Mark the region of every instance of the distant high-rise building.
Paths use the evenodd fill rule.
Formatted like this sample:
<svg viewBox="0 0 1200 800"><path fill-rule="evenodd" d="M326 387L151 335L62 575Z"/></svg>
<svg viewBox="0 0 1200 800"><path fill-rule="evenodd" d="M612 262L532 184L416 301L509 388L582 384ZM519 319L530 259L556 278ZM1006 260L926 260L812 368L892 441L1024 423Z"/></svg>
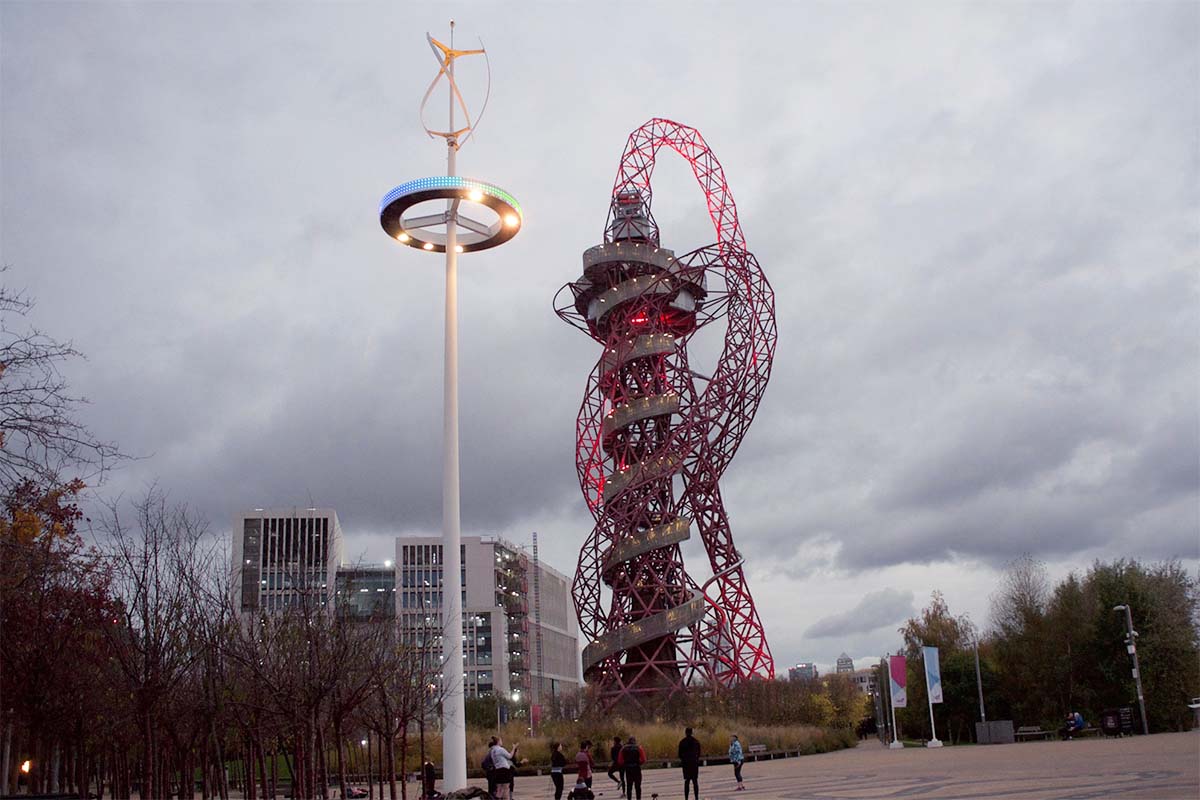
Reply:
<svg viewBox="0 0 1200 800"><path fill-rule="evenodd" d="M795 681L800 680L812 680L818 678L818 671L815 663L807 662L801 662L788 669L789 680Z"/></svg>
<svg viewBox="0 0 1200 800"><path fill-rule="evenodd" d="M534 647L538 631L531 600L533 562L523 549L505 541L463 536L461 548L465 690L469 696L495 693L521 702L538 700L532 696L540 683L545 700L581 686L577 625L567 577L540 562L540 582L542 663L539 671ZM397 538L397 615L403 636L436 644L440 635L442 548L440 537Z"/></svg>
<svg viewBox="0 0 1200 800"><path fill-rule="evenodd" d="M402 640L428 647L433 656L441 656L442 550L441 537L397 538L395 565L342 565L343 535L335 510L315 509L259 509L236 516L232 540L232 600L234 608L247 615L281 613L305 600L345 610L352 618L396 621ZM509 542L463 536L461 552L465 684L467 695L500 694L517 702L538 702L537 691L544 701L581 686L578 629L568 578L542 562L537 563L540 609L533 609L534 563L523 549ZM537 641L541 642L539 664Z"/></svg>
<svg viewBox="0 0 1200 800"><path fill-rule="evenodd" d="M836 672L840 674L845 673L854 673L854 667L852 658L844 652L837 658L836 665Z"/></svg>
<svg viewBox="0 0 1200 800"><path fill-rule="evenodd" d="M269 613L282 610L297 602L303 593L325 606L333 596L337 573L342 557L342 533L335 510L317 508L259 509L236 516L231 546L233 571L231 589L234 608L245 613Z"/></svg>

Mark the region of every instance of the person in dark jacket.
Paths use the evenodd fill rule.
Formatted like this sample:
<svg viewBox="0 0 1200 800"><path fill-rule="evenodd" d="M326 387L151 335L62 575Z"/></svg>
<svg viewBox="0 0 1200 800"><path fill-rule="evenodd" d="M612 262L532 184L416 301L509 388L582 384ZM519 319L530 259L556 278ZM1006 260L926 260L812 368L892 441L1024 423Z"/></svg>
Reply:
<svg viewBox="0 0 1200 800"><path fill-rule="evenodd" d="M423 797L427 800L432 800L436 794L435 788L436 780L436 769L434 765L430 760L426 760L423 765L422 769Z"/></svg>
<svg viewBox="0 0 1200 800"><path fill-rule="evenodd" d="M567 763L565 755L561 752L561 743L555 742L551 746L551 776L555 791L554 800L561 800L564 789L564 769Z"/></svg>
<svg viewBox="0 0 1200 800"><path fill-rule="evenodd" d="M694 793L696 800L700 800L700 795L698 787L698 773L700 764L701 750L700 742L693 735L693 729L689 726L685 731L685 736L678 744L678 757L681 763L684 781L684 800L689 797L689 784Z"/></svg>
<svg viewBox="0 0 1200 800"><path fill-rule="evenodd" d="M619 784L619 794L624 795L625 791L625 779L624 772L618 762L620 751L622 747L622 742L620 737L614 737L612 745L610 749L610 765L607 773L609 777Z"/></svg>
<svg viewBox="0 0 1200 800"><path fill-rule="evenodd" d="M594 800L595 795L582 779L576 781L576 783L573 789L568 796L568 800Z"/></svg>
<svg viewBox="0 0 1200 800"><path fill-rule="evenodd" d="M644 749L637 743L636 738L631 736L620 752L618 760L624 771L626 783L626 800L633 800L635 789L637 800L641 800L642 766L646 761L646 755Z"/></svg>

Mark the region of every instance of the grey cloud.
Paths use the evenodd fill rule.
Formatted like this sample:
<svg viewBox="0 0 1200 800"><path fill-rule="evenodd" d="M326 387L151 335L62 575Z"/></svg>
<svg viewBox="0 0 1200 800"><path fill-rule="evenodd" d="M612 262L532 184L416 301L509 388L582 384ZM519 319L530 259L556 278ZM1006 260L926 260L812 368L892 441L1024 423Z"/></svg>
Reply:
<svg viewBox="0 0 1200 800"><path fill-rule="evenodd" d="M697 126L723 164L749 243L776 289L780 340L771 383L757 419L721 484L737 545L749 561L802 582L822 571L965 559L998 565L1025 551L1064 559L1197 557L1199 302L1194 274L1200 189L1193 147L1200 58L1188 35L1200 21L1196 4L1107 5L1083 16L1043 5L1015 17L996 7L715 8L701 19L669 4L640 9L638 27L607 8L539 6L534 14L484 6L458 21L463 35L482 34L492 54L493 96L477 139L460 154L460 170L509 188L528 212L520 237L461 263L462 491L465 532L545 533L557 566L567 572L591 523L574 477L574 420L597 345L552 317L550 297L580 270L579 252L599 240L618 158L629 131L655 114ZM240 507L316 503L333 506L375 559L395 532L435 532L440 524L441 263L387 242L375 220L376 200L396 183L444 169L444 150L423 135L414 114L434 65L420 32L445 28L441 10L300 5L284 16L263 7L0 3L0 238L9 278L39 299L32 321L88 353L89 361L66 366L73 387L90 398L88 425L140 456L100 491L128 494L155 480L223 526ZM684 163L664 152L655 175L655 209L670 247L684 251L712 240L701 198ZM790 47L762 47L761 30L789 30Z"/></svg>
<svg viewBox="0 0 1200 800"><path fill-rule="evenodd" d="M914 613L914 592L886 588L865 595L857 605L848 611L823 617L805 631L804 636L810 638L850 637L856 634L866 634L886 626L902 622Z"/></svg>

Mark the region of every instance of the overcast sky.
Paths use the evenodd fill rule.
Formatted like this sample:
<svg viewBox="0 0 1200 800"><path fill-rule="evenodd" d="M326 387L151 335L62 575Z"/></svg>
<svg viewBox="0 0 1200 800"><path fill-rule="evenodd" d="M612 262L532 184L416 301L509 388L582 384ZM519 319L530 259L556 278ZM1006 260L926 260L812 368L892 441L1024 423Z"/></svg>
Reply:
<svg viewBox="0 0 1200 800"><path fill-rule="evenodd" d="M155 481L225 531L236 511L261 506L334 506L343 522L350 558L386 559L396 536L440 530L442 259L396 245L378 227L378 199L398 182L444 173L444 147L423 134L415 110L436 68L423 34L445 35L454 15L462 47L485 40L494 76L489 108L458 169L506 188L522 202L527 224L510 244L461 260L462 486L464 532L526 541L537 529L547 561L569 575L591 523L575 480L573 424L598 345L553 316L552 295L581 272L580 252L601 240L611 186L627 134L654 115L698 127L723 165L749 242L776 290L779 342L771 386L721 489L779 667L805 659L829 666L843 649L860 661L898 647L897 627L940 588L954 609L984 624L999 567L1025 552L1041 557L1056 576L1100 558L1200 559L1200 145L1200 4L1186 3L979 4L647 3L82 4L0 2L0 250L8 284L38 298L32 322L88 354L66 370L93 431L139 456L100 489L105 497L136 494ZM666 245L682 253L714 241L701 196L683 162L664 153L655 174L654 210ZM703 553L691 541L685 558L703 580ZM483 88L464 61L464 89Z"/></svg>

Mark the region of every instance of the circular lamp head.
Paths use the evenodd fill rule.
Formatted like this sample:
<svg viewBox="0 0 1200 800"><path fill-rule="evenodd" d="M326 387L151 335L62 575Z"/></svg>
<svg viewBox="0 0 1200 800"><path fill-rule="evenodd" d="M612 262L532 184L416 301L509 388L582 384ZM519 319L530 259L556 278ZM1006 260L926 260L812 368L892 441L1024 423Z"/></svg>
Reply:
<svg viewBox="0 0 1200 800"><path fill-rule="evenodd" d="M403 244L426 251L444 253L446 249L447 235L426 228L447 225L449 212L413 216L405 214L417 204L433 200L459 201L459 205L472 204L486 206L496 214L497 220L489 224L476 222L461 213L456 214L456 252L469 252L488 249L504 243L517 234L523 222L523 214L519 204L513 196L499 187L481 181L455 176L439 176L414 180L396 187L383 198L380 205L380 222L386 234Z"/></svg>

